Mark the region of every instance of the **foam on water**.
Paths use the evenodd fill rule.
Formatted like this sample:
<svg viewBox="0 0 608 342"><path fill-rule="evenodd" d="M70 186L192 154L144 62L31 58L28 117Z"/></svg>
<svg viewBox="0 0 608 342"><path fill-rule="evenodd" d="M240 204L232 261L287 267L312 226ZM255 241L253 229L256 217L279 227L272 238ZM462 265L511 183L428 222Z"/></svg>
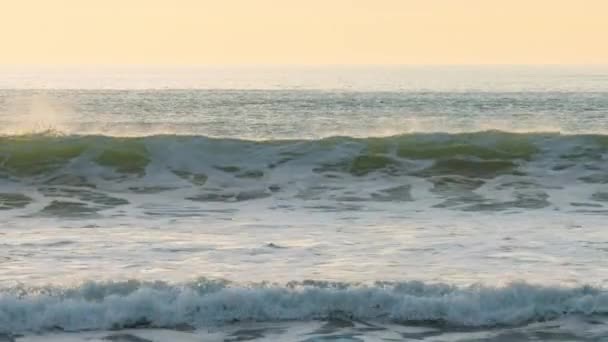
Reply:
<svg viewBox="0 0 608 342"><path fill-rule="evenodd" d="M15 288L3 290L0 295L0 326L3 332L15 333L28 331L61 330L75 331L143 327L169 328L186 325L198 327L239 322L273 322L289 320L297 321L339 319L408 323L422 322L467 327L485 327L522 324L559 318L568 315L600 315L608 313L608 294L603 290L590 287L568 288L534 286L521 283L512 284L499 288L476 286L462 288L441 284L425 284L420 282L382 283L367 286L343 283L311 282L296 282L283 286L264 284L245 286L202 279L194 283L181 285L170 285L162 282L142 283L137 281L110 283L87 283L75 288Z"/></svg>

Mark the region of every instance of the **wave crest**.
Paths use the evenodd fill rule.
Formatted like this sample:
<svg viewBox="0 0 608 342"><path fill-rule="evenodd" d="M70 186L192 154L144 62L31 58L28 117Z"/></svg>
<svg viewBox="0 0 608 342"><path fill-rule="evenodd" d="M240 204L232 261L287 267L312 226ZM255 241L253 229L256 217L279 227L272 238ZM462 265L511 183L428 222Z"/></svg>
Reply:
<svg viewBox="0 0 608 342"><path fill-rule="evenodd" d="M247 164L260 164L260 168L273 168L286 163L309 164L320 170L346 171L356 175L364 175L374 171L388 169L402 169L406 166L405 161L438 161L441 167L459 174L459 169L501 169L538 158L592 161L602 157L608 150L608 136L598 135L566 135L543 133L531 133L525 134L494 131L454 134L440 133L408 134L389 137L369 138L334 137L317 140L284 140L254 141L212 138L201 136L155 136L131 138L99 136L66 136L58 134L44 134L0 137L0 173L16 176L32 176L52 173L84 159L98 166L110 168L119 173L145 175L147 167L154 163L176 169L185 164L192 166L210 166L226 170L237 170L235 165L208 165L212 161L239 162Z"/></svg>
<svg viewBox="0 0 608 342"><path fill-rule="evenodd" d="M271 284L238 285L227 282L202 279L189 284L173 285L161 282L150 283L134 281L123 282L89 283L70 289L55 288L35 289L14 288L0 292L0 327L7 332L42 331L53 329L72 331L142 327L172 327L187 325L198 327L248 321L254 322L320 320L338 317L352 319L412 323L421 322L468 327L484 327L502 325L516 325L559 318L566 315L591 315L608 313L608 293L600 289L587 286L575 288L546 287L520 283L515 283L500 287L473 286L459 287L443 284L427 284L417 281L398 283L378 283L370 285L318 282L293 282L283 286Z"/></svg>
<svg viewBox="0 0 608 342"><path fill-rule="evenodd" d="M53 134L0 137L0 181L27 189L28 193L0 192L0 198L6 198L0 209L26 209L35 198L47 198L48 202L40 215L93 215L100 211L138 202L137 196L172 191L189 203L253 201L274 197L308 200L326 199L344 202L411 201L416 199L405 187L429 192L426 197L444 201L434 203L434 207L492 211L546 208L553 203L550 198L560 192L573 204L583 203L591 213L603 213L604 192L570 192L567 187L581 185L588 189L590 184L606 184L605 160L608 155L608 135L564 135L548 133L515 133L496 131L457 134L439 133L424 133L369 138L335 137L316 140L279 140L259 141L212 138L201 136L153 136L132 138L100 136L66 136ZM493 199L491 193L511 191L510 199L504 196ZM61 197L78 200L62 202ZM371 186L360 187L362 180ZM497 190L489 192L486 185Z"/></svg>

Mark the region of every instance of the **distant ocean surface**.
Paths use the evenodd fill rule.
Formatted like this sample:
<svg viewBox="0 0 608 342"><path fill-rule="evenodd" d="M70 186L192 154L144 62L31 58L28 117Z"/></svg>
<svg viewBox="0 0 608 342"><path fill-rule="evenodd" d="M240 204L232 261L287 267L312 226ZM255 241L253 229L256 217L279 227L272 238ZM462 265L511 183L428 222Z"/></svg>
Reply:
<svg viewBox="0 0 608 342"><path fill-rule="evenodd" d="M0 69L0 341L242 341L246 340L287 341L608 341L608 67L526 67L522 66L428 67L192 68L10 68Z"/></svg>

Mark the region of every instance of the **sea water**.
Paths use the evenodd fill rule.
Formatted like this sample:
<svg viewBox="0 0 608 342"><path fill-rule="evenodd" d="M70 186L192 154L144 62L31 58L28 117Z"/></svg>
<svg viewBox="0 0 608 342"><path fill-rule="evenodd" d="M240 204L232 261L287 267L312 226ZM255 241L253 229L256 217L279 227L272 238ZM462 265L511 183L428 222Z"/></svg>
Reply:
<svg viewBox="0 0 608 342"><path fill-rule="evenodd" d="M3 69L0 84L0 341L248 341L498 341L547 340L596 341L608 338L608 233L608 67L484 67L280 67L207 68Z"/></svg>

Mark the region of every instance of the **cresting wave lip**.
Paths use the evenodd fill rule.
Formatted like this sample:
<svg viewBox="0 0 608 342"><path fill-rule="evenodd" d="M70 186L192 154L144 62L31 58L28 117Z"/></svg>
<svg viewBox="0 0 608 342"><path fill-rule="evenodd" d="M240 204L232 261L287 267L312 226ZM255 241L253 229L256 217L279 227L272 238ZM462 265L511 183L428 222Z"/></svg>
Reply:
<svg viewBox="0 0 608 342"><path fill-rule="evenodd" d="M459 287L443 284L427 284L416 281L396 283L388 282L365 285L311 281L293 282L286 285L266 284L239 285L223 281L214 281L202 278L192 283L177 285L160 282L128 281L124 282L86 283L74 288L53 287L30 289L23 287L0 290L0 331L13 333L55 330L75 331L148 327L167 328L187 325L195 327L214 326L239 322L264 322L344 319L404 323L425 323L464 327L513 326L559 318L568 315L596 315L608 313L608 293L602 289L588 286L569 288L539 286L516 282L502 287L489 287L478 285Z"/></svg>

